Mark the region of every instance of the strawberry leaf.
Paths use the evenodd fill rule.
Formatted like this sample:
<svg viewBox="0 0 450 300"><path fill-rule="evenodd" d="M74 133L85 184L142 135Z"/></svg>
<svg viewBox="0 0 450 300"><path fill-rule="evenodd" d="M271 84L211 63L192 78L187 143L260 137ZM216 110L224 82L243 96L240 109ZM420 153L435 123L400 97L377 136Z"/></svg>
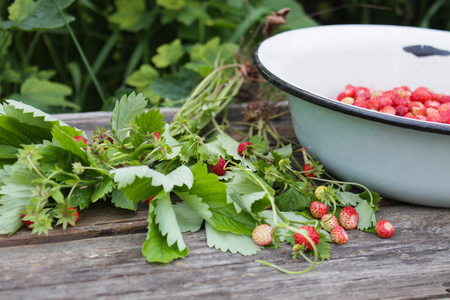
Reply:
<svg viewBox="0 0 450 300"><path fill-rule="evenodd" d="M84 209L88 207L92 201L92 197L95 191L95 187L91 186L80 186L75 189L72 193L71 197L69 200L69 205L73 207L79 207L80 209Z"/></svg>
<svg viewBox="0 0 450 300"><path fill-rule="evenodd" d="M369 205L368 201L367 201L362 200L355 208L359 216L357 227L357 229L362 230L375 226L376 222L376 218L375 215L373 208Z"/></svg>
<svg viewBox="0 0 450 300"><path fill-rule="evenodd" d="M11 235L19 229L23 225L21 215L27 205L29 204L32 197L35 186L32 182L39 177L35 172L31 171L22 164L18 163L13 165L6 167L2 173L3 180L0 189L0 234L7 234Z"/></svg>
<svg viewBox="0 0 450 300"><path fill-rule="evenodd" d="M285 211L298 211L306 209L310 203L310 199L303 194L297 189L291 186L290 188L280 195L275 198L277 204L280 210Z"/></svg>
<svg viewBox="0 0 450 300"><path fill-rule="evenodd" d="M44 140L50 140L52 137L49 130L44 128L22 122L15 118L8 116L4 115L0 115L0 144L14 147L19 148L24 144L35 144L40 143Z"/></svg>
<svg viewBox="0 0 450 300"><path fill-rule="evenodd" d="M136 202L131 200L126 197L122 190L117 190L117 189L112 192L111 199L111 201L116 207L135 211L137 210L137 204Z"/></svg>
<svg viewBox="0 0 450 300"><path fill-rule="evenodd" d="M257 224L251 215L245 211L237 212L233 204L227 202L226 185L220 182L215 174L207 173L207 168L205 164L198 163L191 168L194 178L194 183L189 190L183 189L175 191L180 198L186 201L189 206L203 217L205 211L197 211L195 207L191 206L188 198L186 195L190 196L195 195L196 203L199 207L200 201L202 206L206 204L210 213L212 213L211 217L205 220L218 230L225 231L229 231L238 234L242 234L251 235L253 229Z"/></svg>
<svg viewBox="0 0 450 300"><path fill-rule="evenodd" d="M118 101L116 102L111 118L110 126L113 132L116 133L120 137L125 136L128 131L123 129L129 127L134 118L144 112L147 105L147 101L145 99L142 94L131 93L128 97L125 95Z"/></svg>
<svg viewBox="0 0 450 300"><path fill-rule="evenodd" d="M118 188L123 190L126 196L130 199L134 200L135 202L144 200L159 193L163 189L167 194L176 186L180 187L184 185L190 188L193 184L194 178L191 170L187 167L182 165L167 175L160 173L146 166L134 166L126 168L122 168L111 171L111 173L114 177L114 181L118 184Z"/></svg>
<svg viewBox="0 0 450 300"><path fill-rule="evenodd" d="M217 230L213 227L210 224L206 223L205 228L206 229L207 243L210 248L215 248L224 252L228 251L234 254L239 253L245 256L253 255L261 251L261 247L254 243L251 237L244 235L240 235L228 232L222 231Z"/></svg>
<svg viewBox="0 0 450 300"><path fill-rule="evenodd" d="M168 263L178 258L183 258L187 256L189 252L187 247L180 251L177 245L173 244L172 246L169 246L165 237L160 232L157 224L155 223L154 204L152 201L149 206L149 217L148 219L149 223L147 237L142 247L142 253L148 262L153 262Z"/></svg>
<svg viewBox="0 0 450 300"><path fill-rule="evenodd" d="M39 1L26 0L22 1L16 1L8 7L9 17L9 21L5 21L0 24L0 28L7 29L12 28L24 30L52 29L62 27L65 23L53 1L54 0L41 0ZM63 9L67 7L76 0L56 0L60 8ZM76 19L75 18L64 13L64 17L68 23Z"/></svg>
<svg viewBox="0 0 450 300"><path fill-rule="evenodd" d="M337 190L336 193L337 200L339 201L342 206L356 206L358 202L362 201L362 198L358 195L355 194L351 192L343 192L339 190Z"/></svg>
<svg viewBox="0 0 450 300"><path fill-rule="evenodd" d="M59 146L70 152L74 155L80 158L84 164L89 165L89 160L85 150L81 145L81 142L75 141L74 136L78 135L82 135L82 133L71 127L62 127L58 125L55 125L52 130L52 134L54 139Z"/></svg>
<svg viewBox="0 0 450 300"><path fill-rule="evenodd" d="M183 47L180 39L175 39L172 43L168 44L163 44L157 48L157 54L152 57L152 61L157 68L164 68L176 63L180 60L184 53Z"/></svg>
<svg viewBox="0 0 450 300"><path fill-rule="evenodd" d="M166 122L163 121L164 115L160 113L160 109L154 110L156 109L149 109L148 111L137 116L135 119L136 124L139 126L139 132L143 134L149 134L153 132L157 132L161 134L164 132L164 129Z"/></svg>
<svg viewBox="0 0 450 300"><path fill-rule="evenodd" d="M168 246L177 245L179 250L182 251L186 248L182 235L182 233L179 227L169 194L165 192L161 197L159 194L155 202L155 208L154 212L155 218L155 223L158 224L159 230L163 236L165 236Z"/></svg>
<svg viewBox="0 0 450 300"><path fill-rule="evenodd" d="M51 115L44 112L32 106L13 100L6 100L7 105L3 105L3 114L9 116L13 117L17 119L22 122L40 127L46 128L50 130L55 124L59 124L61 126L70 126L65 123L57 119Z"/></svg>
<svg viewBox="0 0 450 300"><path fill-rule="evenodd" d="M204 219L192 209L190 207L187 203L183 202L176 203L178 204L173 205L173 209L176 215L176 217L179 227L182 232L186 232L188 231L193 232L197 232L201 227L204 221Z"/></svg>

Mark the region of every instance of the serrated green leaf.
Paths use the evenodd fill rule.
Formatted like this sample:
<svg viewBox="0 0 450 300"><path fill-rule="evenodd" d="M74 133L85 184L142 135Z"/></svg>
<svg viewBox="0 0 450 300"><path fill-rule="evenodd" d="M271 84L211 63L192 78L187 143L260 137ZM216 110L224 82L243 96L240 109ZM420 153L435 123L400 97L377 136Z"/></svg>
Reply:
<svg viewBox="0 0 450 300"><path fill-rule="evenodd" d="M353 193L349 192L343 192L338 190L337 189L336 194L337 199L342 206L356 206L358 202L360 202L362 199L357 195Z"/></svg>
<svg viewBox="0 0 450 300"><path fill-rule="evenodd" d="M137 202L131 200L127 198L123 192L123 191L115 189L112 193L111 197L111 201L116 207L135 211L137 210Z"/></svg>
<svg viewBox="0 0 450 300"><path fill-rule="evenodd" d="M215 248L224 252L228 251L234 254L239 253L242 255L247 256L253 255L261 251L261 247L256 244L251 237L244 235L240 235L228 232L223 231L219 231L214 228L210 224L206 223L205 226L207 239L207 243L210 248Z"/></svg>
<svg viewBox="0 0 450 300"><path fill-rule="evenodd" d="M179 251L183 251L186 247L183 239L181 230L180 230L170 197L171 196L167 193L162 194L158 195L158 199L155 200L155 208L154 212L155 216L155 222L158 226L160 232L166 239L168 247L176 244L179 250Z"/></svg>
<svg viewBox="0 0 450 300"><path fill-rule="evenodd" d="M201 201L203 199L195 195L189 194L189 192L183 192L175 191L176 195L180 198L195 212L206 221L212 224L212 226L216 226L213 220L213 215L211 211L209 210L209 206Z"/></svg>
<svg viewBox="0 0 450 300"><path fill-rule="evenodd" d="M71 88L62 84L34 78L28 78L21 86L20 91L20 95L14 94L10 96L13 100L22 101L39 109L47 111L55 107L68 107L78 111L81 108L76 104L65 99L72 94Z"/></svg>
<svg viewBox="0 0 450 300"><path fill-rule="evenodd" d="M69 200L69 205L73 207L79 207L80 209L84 209L88 207L91 203L92 197L95 191L95 187L91 186L80 186L76 188L75 188Z"/></svg>
<svg viewBox="0 0 450 300"><path fill-rule="evenodd" d="M18 151L16 147L5 145L0 145L0 166L11 164L13 164L17 159L17 155Z"/></svg>
<svg viewBox="0 0 450 300"><path fill-rule="evenodd" d="M142 113L135 118L135 122L138 126L139 128L139 132L143 134L149 134L155 132L162 134L164 131L165 126L166 122L163 121L164 115L160 113L160 109L149 109L146 113Z"/></svg>
<svg viewBox="0 0 450 300"><path fill-rule="evenodd" d="M188 231L193 232L197 232L201 227L204 221L204 218L194 211L186 202L180 202L173 205L173 209L176 215L176 218L181 232L186 232Z"/></svg>
<svg viewBox="0 0 450 300"><path fill-rule="evenodd" d="M56 124L58 124L61 126L70 126L65 123L61 121L49 114L32 106L28 105L24 103L13 100L6 100L7 104L3 106L3 114L9 116L13 117L17 119L22 122L32 125L45 128L50 129Z"/></svg>
<svg viewBox="0 0 450 300"><path fill-rule="evenodd" d="M126 80L126 84L127 84L138 89L143 89L149 87L154 81L156 79L160 76L157 70L150 65L146 64L145 64L140 67L140 69L132 73Z"/></svg>
<svg viewBox="0 0 450 300"><path fill-rule="evenodd" d="M75 140L74 136L82 134L75 129L71 127L63 127L55 125L52 130L52 134L54 139L61 147L70 152L74 155L81 159L81 161L86 165L90 165L89 160L85 150L81 145L82 143Z"/></svg>
<svg viewBox="0 0 450 300"><path fill-rule="evenodd" d="M148 262L153 262L168 263L178 258L183 258L187 256L189 252L187 247L182 251L179 250L177 245L173 244L172 246L169 246L164 236L161 234L155 221L154 209L154 205L152 202L149 206L149 224L147 236L146 240L142 247L142 255L146 258Z"/></svg>
<svg viewBox="0 0 450 300"><path fill-rule="evenodd" d="M376 219L374 211L367 201L361 201L355 208L359 216L357 227L357 229L362 230L375 226L376 223Z"/></svg>
<svg viewBox="0 0 450 300"><path fill-rule="evenodd" d="M191 94L192 90L195 85L195 81L198 79L199 75L192 71L184 68L180 70L179 75L165 75L161 78L155 79L153 83L150 85L150 89L155 92L162 97L172 100L178 100L187 98Z"/></svg>
<svg viewBox="0 0 450 300"><path fill-rule="evenodd" d="M29 204L31 199L33 196L33 191L35 187L32 181L40 177L36 173L31 171L21 164L16 163L10 167L6 167L1 174L2 176L2 184L0 188L0 234L6 234L10 235L17 231L23 224L22 222L21 213L25 210L25 206Z"/></svg>
<svg viewBox="0 0 450 300"><path fill-rule="evenodd" d="M310 202L309 198L304 195L296 189L292 187L291 187L282 194L276 197L275 198L277 205L281 211L297 211L306 209L309 206Z"/></svg>
<svg viewBox="0 0 450 300"><path fill-rule="evenodd" d="M194 178L190 169L183 165L166 175L160 173L146 166L134 166L126 168L122 168L111 171L111 173L114 177L114 181L118 184L118 188L123 190L127 197L136 201L141 201L157 194L162 188L167 194L176 186L180 187L184 185L190 188L193 184Z"/></svg>
<svg viewBox="0 0 450 300"><path fill-rule="evenodd" d="M40 143L44 140L51 140L51 134L49 129L44 128L24 123L15 118L4 115L0 115L0 144L10 146L17 148L24 144L35 144Z"/></svg>
<svg viewBox="0 0 450 300"><path fill-rule="evenodd" d="M186 194L195 196L201 199L201 203L208 205L208 209L212 214L211 218L205 220L218 230L225 231L229 231L238 234L242 234L251 235L256 223L252 216L246 211L237 212L233 204L227 202L226 185L220 182L215 174L207 173L207 168L205 164L197 163L195 166L191 167L192 172L194 175L194 183L189 190L184 189L180 189L180 191L175 191L180 198L186 201L186 203L190 204L188 199L184 198ZM195 208L190 205L195 211L201 215ZM179 192L188 192L184 194Z"/></svg>
<svg viewBox="0 0 450 300"><path fill-rule="evenodd" d="M127 134L127 131L122 129L127 128L135 118L137 116L144 112L147 105L147 102L144 97L140 94L131 93L128 97L125 95L118 101L116 102L111 118L110 126L113 132L117 133L121 138Z"/></svg>
<svg viewBox="0 0 450 300"><path fill-rule="evenodd" d="M64 21L59 12L58 8L53 1L56 1L61 9L62 10L72 4L75 0L42 0L38 1L26 0L17 0L8 7L9 17L9 21L0 22L0 28L7 29L13 28L23 30L53 29L61 27L65 25ZM75 18L64 13L64 17L68 23L72 22Z"/></svg>
<svg viewBox="0 0 450 300"><path fill-rule="evenodd" d="M114 186L114 182L113 181L110 177L105 177L107 178L103 178L103 180L95 186L95 190L93 194L91 199L93 203L104 197L113 190Z"/></svg>
<svg viewBox="0 0 450 300"><path fill-rule="evenodd" d="M157 54L152 57L152 61L157 68L164 68L169 66L178 62L184 54L183 46L182 45L181 40L177 38L172 43L168 44L163 44L157 48Z"/></svg>

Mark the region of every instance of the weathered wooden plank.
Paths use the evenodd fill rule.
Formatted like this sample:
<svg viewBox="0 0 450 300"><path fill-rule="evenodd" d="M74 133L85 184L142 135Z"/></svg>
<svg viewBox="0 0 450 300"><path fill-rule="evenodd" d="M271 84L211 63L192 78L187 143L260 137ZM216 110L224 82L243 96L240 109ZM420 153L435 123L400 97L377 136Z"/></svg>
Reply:
<svg viewBox="0 0 450 300"><path fill-rule="evenodd" d="M192 234L185 234L185 240L190 250L188 258L168 264L147 264L141 254L141 246L145 238L145 233L87 239L60 243L0 248L0 299L23 299L31 297L35 299L84 299L88 298L175 299L183 298L256 299L274 297L286 299L395 299L434 299L450 297L450 210L406 205L388 206L380 211L378 217L388 219L396 225L397 231L391 239L383 240L372 234L359 231L349 231L350 242L341 246L333 245L331 259L317 266L313 271L299 276L287 275L257 263L255 259L266 260L290 269L299 269L307 267L307 263L290 259L288 246L278 249L265 249L255 256L247 257L221 252L207 247L204 231ZM282 254L282 250L286 250L289 254Z"/></svg>

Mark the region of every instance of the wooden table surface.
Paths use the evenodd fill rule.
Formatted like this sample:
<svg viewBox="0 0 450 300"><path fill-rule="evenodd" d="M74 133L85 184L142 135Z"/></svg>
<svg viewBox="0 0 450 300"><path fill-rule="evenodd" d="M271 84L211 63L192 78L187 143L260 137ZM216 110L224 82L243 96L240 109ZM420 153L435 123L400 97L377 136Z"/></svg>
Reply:
<svg viewBox="0 0 450 300"><path fill-rule="evenodd" d="M142 202L137 212L121 210L106 202L97 203L82 211L76 227L71 227L64 231L60 228L51 231L48 236L30 235L29 229L23 228L10 237L0 236L0 299L220 299L264 299L274 297L281 299L450 299L450 209L432 208L392 201L382 200L382 207L376 214L378 219L386 218L395 225L396 231L392 238L384 240L373 234L355 230L349 232L349 242L344 245L332 245L331 258L304 275L288 275L254 261L265 260L291 270L299 270L309 267L305 261L291 258L289 245L276 249L265 249L253 256L225 253L208 247L204 230L184 235L185 241L190 250L188 257L168 264L147 263L141 252L141 247L146 238L147 216L146 204ZM84 130L91 136L95 126L108 126L110 113L103 112L67 115L56 115L59 119ZM289 117L285 117L275 122L275 127L287 137L295 138ZM168 122L173 114L174 109L162 109ZM241 108L235 105L234 110L238 116Z"/></svg>

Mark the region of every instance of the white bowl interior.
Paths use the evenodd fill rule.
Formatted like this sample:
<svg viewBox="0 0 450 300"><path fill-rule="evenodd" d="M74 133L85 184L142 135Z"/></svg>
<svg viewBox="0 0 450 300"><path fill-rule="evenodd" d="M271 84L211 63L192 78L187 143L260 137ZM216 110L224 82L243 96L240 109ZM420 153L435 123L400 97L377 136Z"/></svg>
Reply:
<svg viewBox="0 0 450 300"><path fill-rule="evenodd" d="M335 99L347 84L367 87L372 90L386 90L405 85L413 89L422 86L430 88L435 92L450 94L450 81L447 74L450 69L450 56L428 56L418 57L402 49L406 46L421 45L431 46L438 49L450 51L450 33L441 31L409 27L374 25L334 25L295 30L279 34L264 41L258 49L258 56L261 63L276 76L290 84L318 95Z"/></svg>

